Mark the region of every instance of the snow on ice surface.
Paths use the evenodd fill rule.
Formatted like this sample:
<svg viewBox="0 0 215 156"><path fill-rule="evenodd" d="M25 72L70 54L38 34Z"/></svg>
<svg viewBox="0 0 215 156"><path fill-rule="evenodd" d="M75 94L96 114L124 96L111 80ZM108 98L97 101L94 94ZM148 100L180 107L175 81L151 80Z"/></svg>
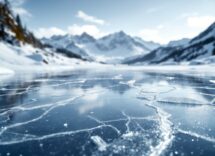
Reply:
<svg viewBox="0 0 215 156"><path fill-rule="evenodd" d="M12 71L18 73L23 72L32 73L40 72L38 73L51 72L56 72L72 70L75 68L82 67L87 67L92 66L90 67L100 66L102 66L97 63L87 62L77 59L74 59L63 56L55 53L49 49L42 50L37 48L35 48L29 45L14 46L7 44L3 42L0 42L0 65L1 69L0 73L11 73Z"/></svg>
<svg viewBox="0 0 215 156"><path fill-rule="evenodd" d="M6 68L0 67L0 75L5 74L12 74L15 73L11 70Z"/></svg>
<svg viewBox="0 0 215 156"><path fill-rule="evenodd" d="M215 83L215 80L210 80L211 83Z"/></svg>
<svg viewBox="0 0 215 156"><path fill-rule="evenodd" d="M21 47L14 46L1 42L0 45L0 67L4 69L4 74L6 71L5 69L8 69L7 72L9 71L17 73L23 72L26 73L44 73L51 72L70 71L76 69L87 69L89 68L94 69L94 68L98 69L123 70L134 70L157 71L200 71L198 70L205 71L213 71L213 66L211 65L194 66L182 65L177 66L173 65L159 66L137 66L115 65L105 65L97 63L90 62L86 62L76 59L71 59L54 53L48 49L43 50L35 48L29 45L21 45ZM111 59L112 63L116 63L120 58L115 58L114 61L113 58L101 57L102 58L97 57L101 61L107 61L107 59ZM210 63L214 62L214 58L212 57L207 59ZM3 73L3 69L0 72Z"/></svg>
<svg viewBox="0 0 215 156"><path fill-rule="evenodd" d="M215 130L213 117L215 112L213 101L215 101L215 85L210 81L214 79L214 76L196 75L189 75L169 73L159 73L136 71L120 71L104 72L100 71L94 72L90 70L80 70L53 76L41 75L34 75L27 79L24 75L17 75L16 80L10 79L0 81L0 155L12 154L35 155L133 155L148 155L150 156L180 154L189 155L192 151L194 154L203 153L203 155L214 155L214 151Z"/></svg>
<svg viewBox="0 0 215 156"><path fill-rule="evenodd" d="M97 136L92 136L91 138L93 141L98 147L99 151L105 151L108 145L107 144L101 137Z"/></svg>

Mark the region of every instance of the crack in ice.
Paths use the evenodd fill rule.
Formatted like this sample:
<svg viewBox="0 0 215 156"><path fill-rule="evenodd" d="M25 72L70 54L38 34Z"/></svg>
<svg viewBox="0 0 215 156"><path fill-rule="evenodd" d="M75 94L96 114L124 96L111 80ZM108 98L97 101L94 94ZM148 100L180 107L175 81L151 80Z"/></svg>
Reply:
<svg viewBox="0 0 215 156"><path fill-rule="evenodd" d="M181 129L177 129L177 131L184 134L189 135L193 137L199 138L205 140L209 142L215 143L215 138L214 138L207 136L202 135L191 131L186 131Z"/></svg>
<svg viewBox="0 0 215 156"><path fill-rule="evenodd" d="M113 129L119 136L121 134L120 129L119 131L116 127L109 124L107 124L104 122L103 122L96 118L92 116L88 115L88 117L96 122L97 122L97 123L110 128Z"/></svg>

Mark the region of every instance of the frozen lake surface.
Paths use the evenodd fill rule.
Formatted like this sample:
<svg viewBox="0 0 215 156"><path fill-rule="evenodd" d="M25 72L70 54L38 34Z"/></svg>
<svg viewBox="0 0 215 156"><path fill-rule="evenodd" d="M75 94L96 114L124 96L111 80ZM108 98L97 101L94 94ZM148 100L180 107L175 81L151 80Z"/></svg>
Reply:
<svg viewBox="0 0 215 156"><path fill-rule="evenodd" d="M163 73L154 73L139 71L118 71L113 72L91 71L82 70L56 75L17 75L6 79L0 78L0 156L46 156L96 155L132 155L137 156L142 155L151 156L166 155L170 156L179 155L197 155L215 156L215 77L201 74L195 74L189 75L185 74Z"/></svg>

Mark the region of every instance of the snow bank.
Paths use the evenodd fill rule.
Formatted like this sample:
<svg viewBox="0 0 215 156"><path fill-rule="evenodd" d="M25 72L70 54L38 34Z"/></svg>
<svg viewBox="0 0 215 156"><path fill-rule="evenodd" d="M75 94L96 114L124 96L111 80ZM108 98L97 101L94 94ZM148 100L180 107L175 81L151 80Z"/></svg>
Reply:
<svg viewBox="0 0 215 156"><path fill-rule="evenodd" d="M11 70L3 67L0 67L0 75L1 75L5 74L3 75L8 74L14 74L14 71Z"/></svg>
<svg viewBox="0 0 215 156"><path fill-rule="evenodd" d="M84 65L89 63L81 60L69 58L65 56L56 53L48 49L43 50L36 48L33 47L29 45L24 45L18 46L12 45L2 42L0 42L0 65L1 69L0 73L12 73L12 71L19 73L22 72L41 72L39 73L46 72L57 72L67 70L71 70L75 68L73 67ZM3 69L4 66L4 71Z"/></svg>
<svg viewBox="0 0 215 156"><path fill-rule="evenodd" d="M215 57L207 58L207 62L212 63L209 65L179 65L147 66L141 65L143 66L138 66L116 65L109 65L101 64L93 62L87 62L77 59L73 59L56 53L48 49L44 50L38 49L33 47L29 45L22 45L21 47L15 46L10 45L0 41L0 74L23 73L39 73L58 72L75 70L84 69L93 69L106 71L107 70L113 71L114 70L140 70L148 72L148 71L153 72L187 72L191 71L195 72L213 72L215 63L213 66L212 62L215 62Z"/></svg>

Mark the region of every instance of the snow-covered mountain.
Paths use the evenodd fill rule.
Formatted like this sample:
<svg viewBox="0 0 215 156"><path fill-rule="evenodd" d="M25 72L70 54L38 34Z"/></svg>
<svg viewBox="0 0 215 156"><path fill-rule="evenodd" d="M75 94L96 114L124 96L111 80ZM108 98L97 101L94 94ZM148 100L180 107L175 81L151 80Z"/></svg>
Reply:
<svg viewBox="0 0 215 156"><path fill-rule="evenodd" d="M134 37L134 39L138 42L139 42L149 49L152 50L154 50L161 46L161 44L151 41L145 41L141 38L139 37Z"/></svg>
<svg viewBox="0 0 215 156"><path fill-rule="evenodd" d="M182 63L193 64L214 63L215 47L215 23L214 23L204 31L194 38L189 41L184 42L184 40L181 44L180 42L176 42L170 43L170 46L161 47L153 51L146 55L143 55L133 59L123 61L125 62L123 63L130 64L175 64Z"/></svg>
<svg viewBox="0 0 215 156"><path fill-rule="evenodd" d="M82 44L86 44L95 40L94 38L90 36L85 33L80 36L74 36L68 35L60 36L62 35L57 36L53 36L49 39L43 38L42 41L43 43L51 46L57 49L58 48L63 48L67 50L71 51L76 54L79 55L80 55L85 58L89 58L89 56L85 50L81 48Z"/></svg>
<svg viewBox="0 0 215 156"><path fill-rule="evenodd" d="M50 38L44 38L42 39L43 43L48 44L52 46L57 48L62 47L70 50L76 53L77 54L87 56L87 55L92 56L98 61L108 62L112 62L128 57L134 56L140 54L146 54L160 46L160 45L156 43L143 41L142 39L128 35L122 31L114 33L113 33L98 39L96 39L86 33L84 33L81 35L71 36L73 35L58 36L54 36Z"/></svg>

